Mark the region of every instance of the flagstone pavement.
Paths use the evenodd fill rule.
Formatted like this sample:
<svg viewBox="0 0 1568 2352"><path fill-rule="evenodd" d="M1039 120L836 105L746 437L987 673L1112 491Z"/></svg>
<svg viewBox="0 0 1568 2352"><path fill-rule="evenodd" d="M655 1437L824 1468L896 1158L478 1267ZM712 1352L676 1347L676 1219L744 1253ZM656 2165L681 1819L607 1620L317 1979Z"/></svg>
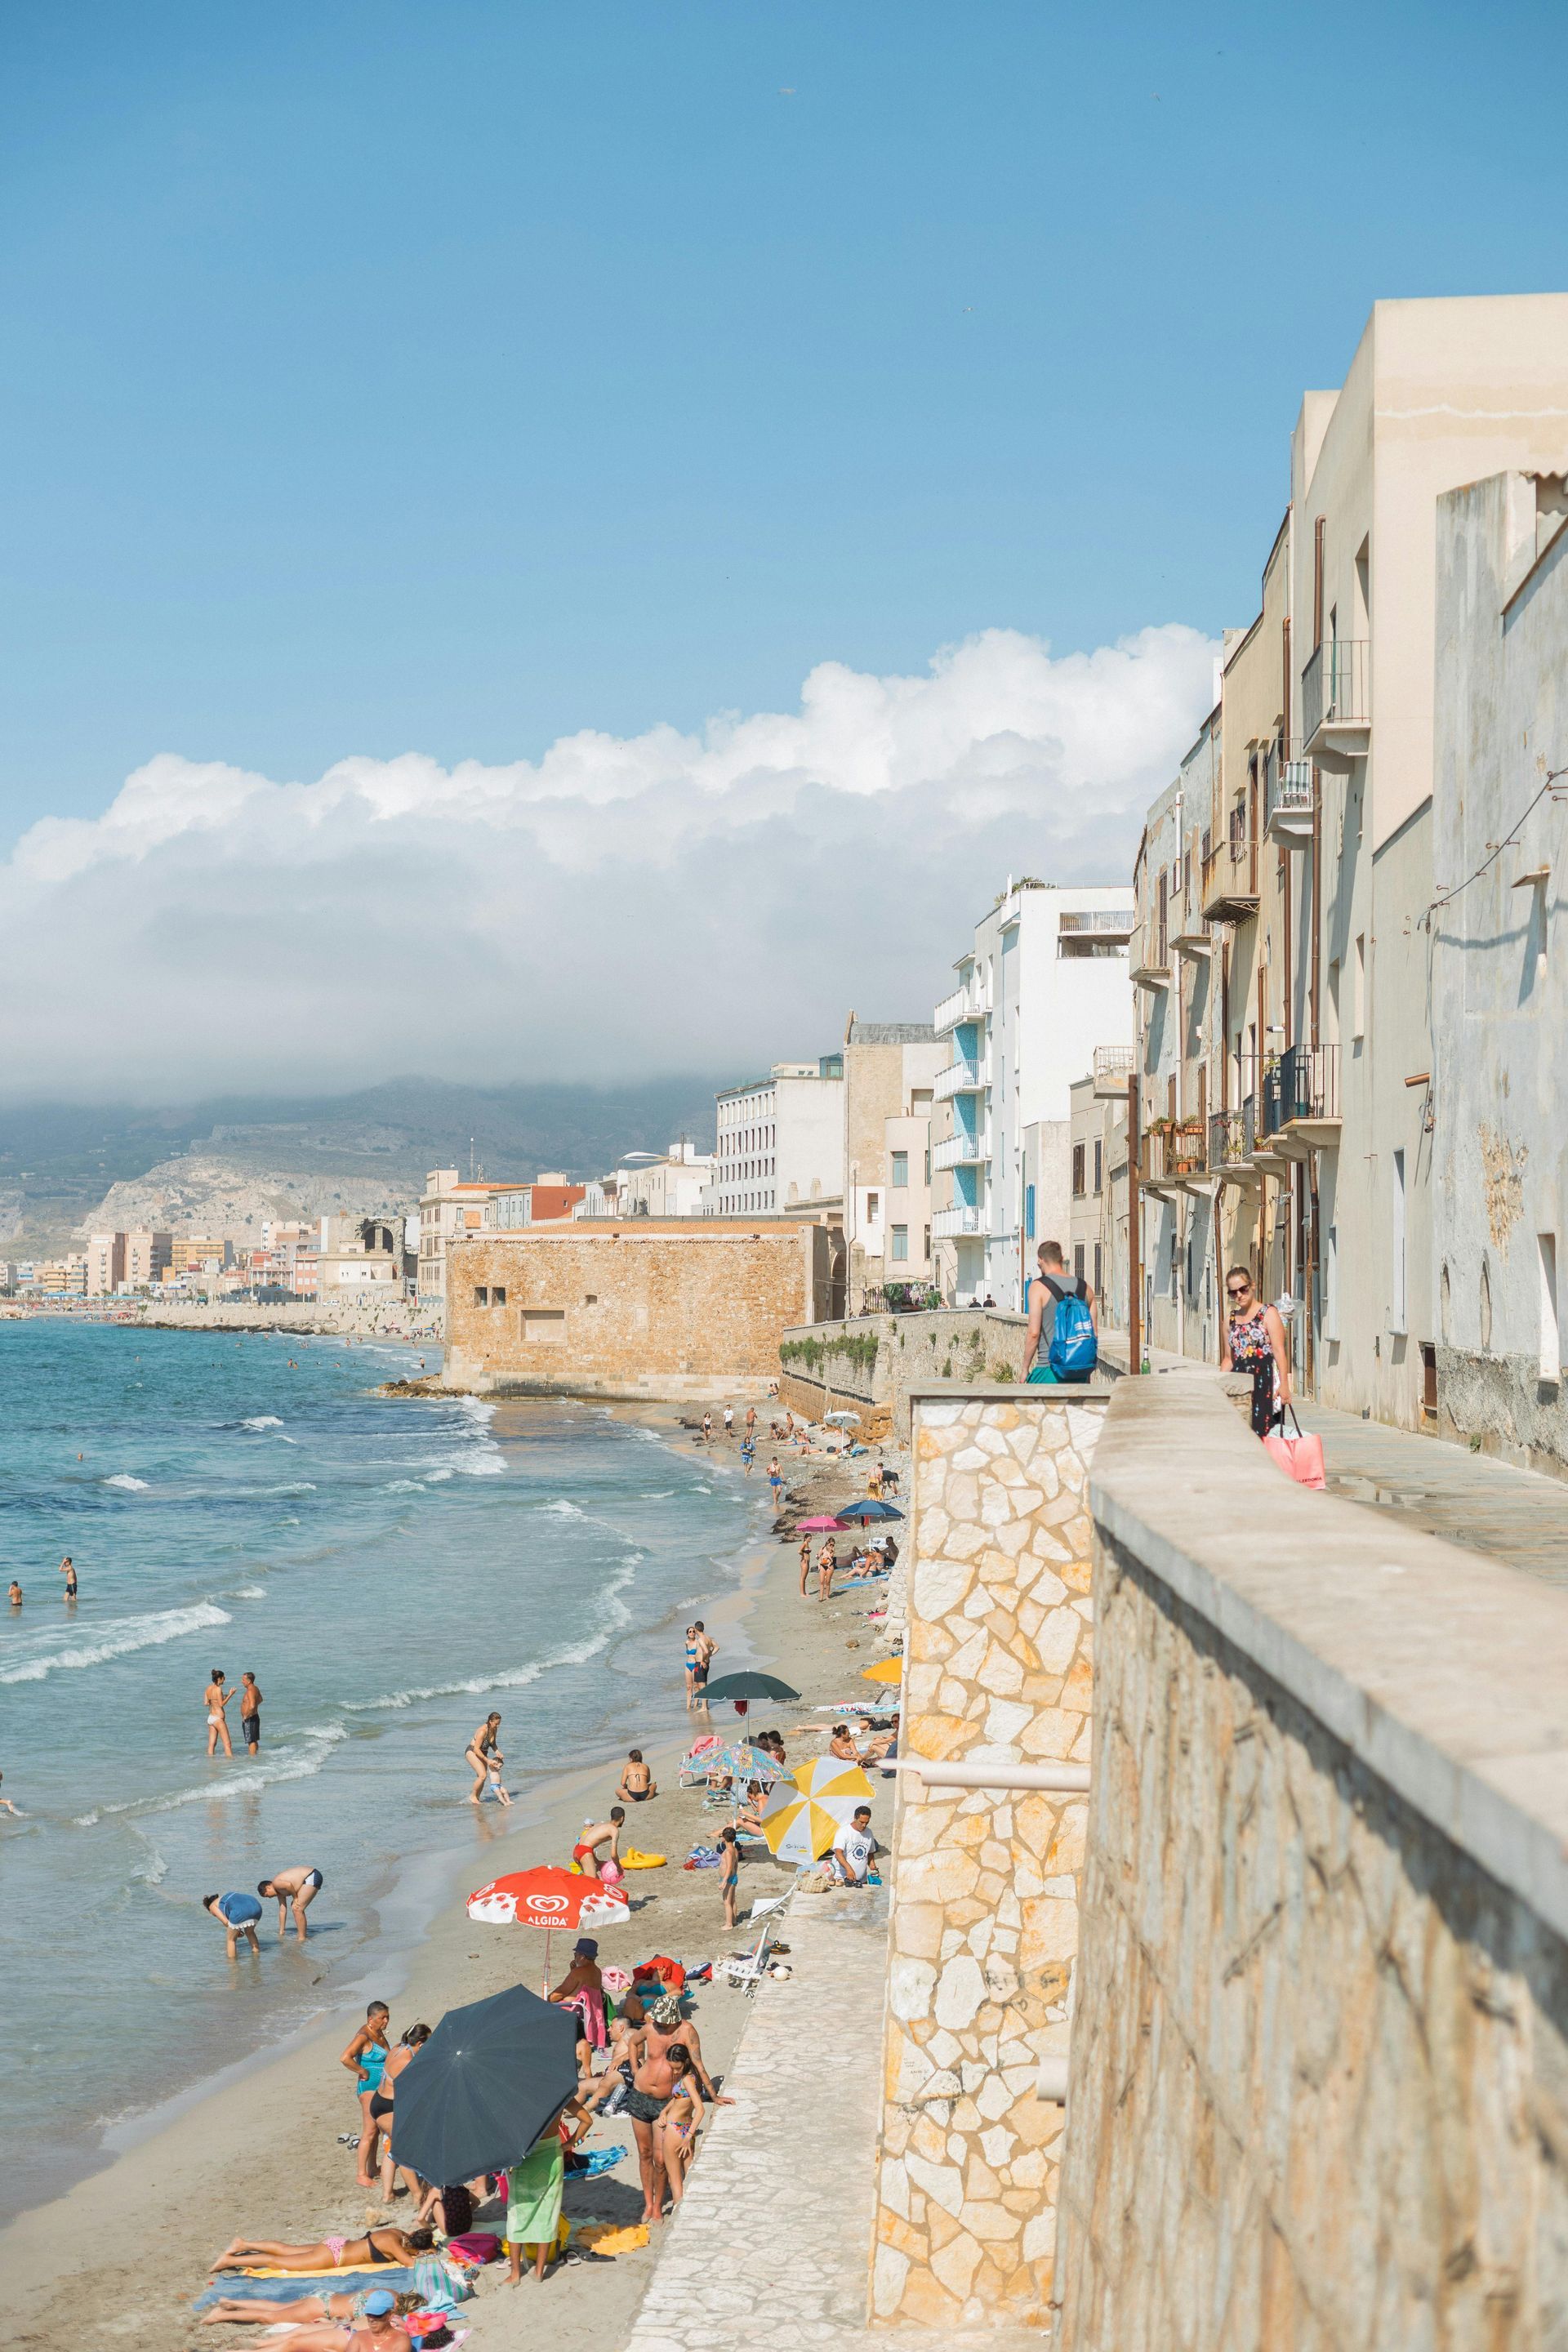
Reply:
<svg viewBox="0 0 1568 2352"><path fill-rule="evenodd" d="M718 2113L667 2240L626 2352L796 2352L796 2347L823 2347L823 2352L939 2352L937 2338L926 2332L868 2327L867 2308L887 1953L887 1898L885 1891L795 1899L781 1930L793 1972L788 1979L763 1979L725 2088L737 2104ZM990 2328L972 2339L995 2352L1042 2344L1042 2332ZM947 2333L942 2348L972 2340Z"/></svg>

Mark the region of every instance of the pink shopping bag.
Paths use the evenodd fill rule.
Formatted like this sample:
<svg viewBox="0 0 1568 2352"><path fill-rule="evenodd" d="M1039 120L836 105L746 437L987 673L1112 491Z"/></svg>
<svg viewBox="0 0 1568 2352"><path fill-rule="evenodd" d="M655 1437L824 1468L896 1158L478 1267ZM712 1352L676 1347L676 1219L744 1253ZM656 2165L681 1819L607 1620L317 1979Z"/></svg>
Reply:
<svg viewBox="0 0 1568 2352"><path fill-rule="evenodd" d="M1326 1485L1321 1441L1319 1435L1302 1433L1293 1409L1287 1407L1295 1433L1287 1436L1282 1426L1266 1434L1263 1444L1288 1475L1303 1486L1321 1490Z"/></svg>

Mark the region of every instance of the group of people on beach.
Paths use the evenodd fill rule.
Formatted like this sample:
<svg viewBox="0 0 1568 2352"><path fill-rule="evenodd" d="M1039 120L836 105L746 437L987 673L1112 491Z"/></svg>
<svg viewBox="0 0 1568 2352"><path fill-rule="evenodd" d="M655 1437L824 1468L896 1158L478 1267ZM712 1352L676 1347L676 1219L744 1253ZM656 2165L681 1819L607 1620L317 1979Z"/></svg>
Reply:
<svg viewBox="0 0 1568 2352"><path fill-rule="evenodd" d="M306 1941L306 1913L324 1883L323 1872L317 1865L292 1865L258 1881L255 1895L238 1890L204 1895L201 1906L226 1931L228 1959L235 1961L242 1940L254 1954L259 1955L258 1925L262 1918L264 1899L276 1901L278 1908L278 1939L284 1940L291 1921L299 1942Z"/></svg>

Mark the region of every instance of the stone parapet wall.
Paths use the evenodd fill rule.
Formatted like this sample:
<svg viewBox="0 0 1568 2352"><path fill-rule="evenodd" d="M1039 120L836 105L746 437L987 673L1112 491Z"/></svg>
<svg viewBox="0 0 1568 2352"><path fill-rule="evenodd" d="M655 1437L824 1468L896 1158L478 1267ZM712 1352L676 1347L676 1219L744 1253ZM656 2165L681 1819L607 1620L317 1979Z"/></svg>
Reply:
<svg viewBox="0 0 1568 2352"><path fill-rule="evenodd" d="M1068 2048L1086 1801L1040 1792L921 1790L900 1775L895 1826L889 1968L871 2298L873 2322L952 2330L990 2321L1043 2325L1051 2299L1063 2110L1037 2096L1039 2059ZM1092 1619L1087 1470L1106 1411L1100 1399L1067 1403L1060 1390L995 1387L913 1393L902 1756L998 1765L1089 1759Z"/></svg>
<svg viewBox="0 0 1568 2352"><path fill-rule="evenodd" d="M898 1443L909 1442L910 1393L933 1382L955 1381L973 1384L1021 1380L1026 1318L996 1310L941 1308L929 1313L868 1315L784 1331L780 1341L781 1392L795 1410L816 1421L824 1410L841 1405L876 1412Z"/></svg>
<svg viewBox="0 0 1568 2352"><path fill-rule="evenodd" d="M1405 2345L1482 2352L1568 2342L1568 1595L1278 1475L1216 1383L1121 1381L1094 1463L1095 1717L1058 2272L1060 2352L1250 2352L1261 2346L1363 2352Z"/></svg>

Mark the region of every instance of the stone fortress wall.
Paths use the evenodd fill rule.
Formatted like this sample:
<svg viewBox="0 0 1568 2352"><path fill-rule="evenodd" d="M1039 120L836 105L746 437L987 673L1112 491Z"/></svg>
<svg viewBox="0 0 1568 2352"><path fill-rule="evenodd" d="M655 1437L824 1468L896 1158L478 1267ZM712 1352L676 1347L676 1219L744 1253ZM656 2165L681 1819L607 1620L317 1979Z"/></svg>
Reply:
<svg viewBox="0 0 1568 2352"><path fill-rule="evenodd" d="M1285 1479L1255 1444L1218 1384L1201 1376L1120 1382L1094 1465L1096 1706L1056 2281L1060 2352L1253 2352L1262 2345L1367 2352L1404 2344L1479 2352L1568 2343L1568 1595L1515 1571Z"/></svg>
<svg viewBox="0 0 1568 2352"><path fill-rule="evenodd" d="M900 1772L894 1831L889 1977L870 2307L874 2325L952 2331L988 2324L1039 2326L1051 2302L1064 2108L1039 2096L1040 2060L1066 2057L1070 2020L1085 1810L1082 1795L931 1787ZM907 1638L901 1757L993 1766L1001 1773L1058 1761L1087 1765L1090 1738L1091 1619L1088 1470L1107 1407L1105 1394L1087 1390L1070 1405L1059 1388L954 1387L912 1393L910 1513L900 1600Z"/></svg>

